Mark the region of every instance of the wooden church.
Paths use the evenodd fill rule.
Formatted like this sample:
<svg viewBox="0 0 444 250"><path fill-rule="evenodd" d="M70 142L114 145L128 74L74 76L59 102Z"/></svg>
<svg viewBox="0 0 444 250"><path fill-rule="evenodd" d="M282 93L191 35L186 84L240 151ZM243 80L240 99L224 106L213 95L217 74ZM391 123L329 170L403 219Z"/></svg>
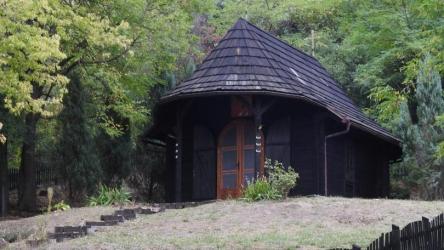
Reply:
<svg viewBox="0 0 444 250"><path fill-rule="evenodd" d="M300 176L297 187L292 191L292 195L306 195L311 194L368 197L386 197L389 193L389 163L398 159L401 153L398 139L362 113L338 84L315 58L282 41L241 18L208 55L192 76L163 96L154 111L154 123L146 135L148 141L161 141L166 148L166 184L167 200L174 201L217 199L239 196L247 181L264 174L264 160L268 158L280 161L296 170Z"/></svg>

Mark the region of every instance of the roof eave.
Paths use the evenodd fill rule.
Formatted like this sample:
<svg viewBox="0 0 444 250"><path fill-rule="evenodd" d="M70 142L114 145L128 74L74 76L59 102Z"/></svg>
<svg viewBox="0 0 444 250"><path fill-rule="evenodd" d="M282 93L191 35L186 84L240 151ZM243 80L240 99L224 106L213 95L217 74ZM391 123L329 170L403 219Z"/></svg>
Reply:
<svg viewBox="0 0 444 250"><path fill-rule="evenodd" d="M350 120L352 126L359 129L372 134L388 142L397 146L400 146L400 140L392 135L388 133L382 133L368 127L364 125L360 122L341 115L333 109L329 108L317 101L309 98L303 95L298 95L272 91L256 90L258 91L250 90L218 90L214 91L199 92L189 93L182 93L173 95L169 95L165 96L160 99L159 105L161 105L172 102L177 100L196 97L202 97L226 95L252 94L257 95L265 95L283 97L305 101L309 103L325 109L332 113L340 119L346 119Z"/></svg>

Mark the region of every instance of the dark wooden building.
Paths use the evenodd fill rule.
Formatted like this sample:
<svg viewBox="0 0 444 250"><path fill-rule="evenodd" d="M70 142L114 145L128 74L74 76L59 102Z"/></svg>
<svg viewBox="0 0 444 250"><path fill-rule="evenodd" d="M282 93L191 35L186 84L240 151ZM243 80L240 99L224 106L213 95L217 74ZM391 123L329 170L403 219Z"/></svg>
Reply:
<svg viewBox="0 0 444 250"><path fill-rule="evenodd" d="M209 54L190 78L163 96L154 113L154 124L147 134L148 141L161 141L166 145L167 187L168 199L172 201L201 200L238 196L245 181L264 173L264 159L269 158L280 161L296 170L300 176L297 187L291 193L304 195L311 194L369 197L383 197L389 194L389 162L400 158L399 141L374 121L365 116L319 62L313 57L291 46L241 18Z"/></svg>

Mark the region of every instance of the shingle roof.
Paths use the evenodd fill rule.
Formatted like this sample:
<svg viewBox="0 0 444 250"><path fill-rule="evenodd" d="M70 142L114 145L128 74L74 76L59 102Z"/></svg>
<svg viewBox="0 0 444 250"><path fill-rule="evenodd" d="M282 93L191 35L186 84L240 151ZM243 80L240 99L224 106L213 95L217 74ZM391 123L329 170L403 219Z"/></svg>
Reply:
<svg viewBox="0 0 444 250"><path fill-rule="evenodd" d="M319 62L313 57L291 46L243 19L239 19L214 49L209 54L191 77L164 96L161 101L166 102L176 99L190 96L240 92L286 96L305 100L316 104L325 108L342 119L348 119L354 126L393 142L400 141L373 120L365 116Z"/></svg>

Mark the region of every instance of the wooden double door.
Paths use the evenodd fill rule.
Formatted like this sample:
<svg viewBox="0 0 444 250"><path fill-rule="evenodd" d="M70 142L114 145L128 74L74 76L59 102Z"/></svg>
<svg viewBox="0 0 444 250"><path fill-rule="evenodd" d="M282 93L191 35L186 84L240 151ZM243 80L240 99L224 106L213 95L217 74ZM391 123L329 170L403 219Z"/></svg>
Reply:
<svg viewBox="0 0 444 250"><path fill-rule="evenodd" d="M231 197L235 198L240 196L242 192L242 188L255 178L256 174L262 175L263 171L264 156L263 149L263 136L256 141L256 130L253 122L249 120L235 120L227 125L223 130L218 138L217 163L217 199L223 199ZM256 142L260 143L260 159L259 168L256 173L255 164Z"/></svg>

